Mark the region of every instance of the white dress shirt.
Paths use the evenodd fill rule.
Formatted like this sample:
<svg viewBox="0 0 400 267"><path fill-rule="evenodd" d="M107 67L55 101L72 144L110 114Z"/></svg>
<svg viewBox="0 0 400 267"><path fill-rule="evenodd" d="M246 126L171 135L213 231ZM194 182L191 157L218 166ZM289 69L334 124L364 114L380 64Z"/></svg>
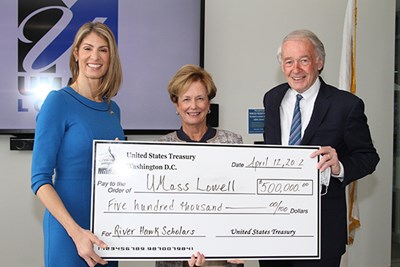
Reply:
<svg viewBox="0 0 400 267"><path fill-rule="evenodd" d="M296 99L297 92L293 89L289 88L286 93L282 100L280 108L281 124L281 139L282 145L288 145L292 120L293 116ZM301 94L303 98L300 102L301 122L301 137L303 138L305 129L306 129L310 121L314 106L315 101L318 94L321 83L319 79L317 78L313 85L307 90ZM344 168L341 162L339 160L340 167L340 171L339 175L331 175L337 178L341 181L343 181L344 173ZM330 167L327 172L322 175L328 178L330 175ZM329 183L329 179L327 182Z"/></svg>
<svg viewBox="0 0 400 267"><path fill-rule="evenodd" d="M292 120L296 99L297 92L290 88L286 93L282 100L280 108L281 124L281 137L282 145L288 145ZM301 136L303 138L304 132L310 121L314 106L315 101L319 91L320 85L321 84L319 79L316 79L313 85L307 90L301 94L303 98L300 102L301 122Z"/></svg>

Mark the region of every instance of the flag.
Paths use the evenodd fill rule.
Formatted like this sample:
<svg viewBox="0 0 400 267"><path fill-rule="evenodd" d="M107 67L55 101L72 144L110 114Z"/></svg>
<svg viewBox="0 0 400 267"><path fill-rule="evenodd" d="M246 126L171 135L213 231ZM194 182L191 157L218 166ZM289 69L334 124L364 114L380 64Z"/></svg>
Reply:
<svg viewBox="0 0 400 267"><path fill-rule="evenodd" d="M354 94L356 93L356 37L357 15L357 5L356 0L348 0L344 22L342 46L342 50L339 77L339 88L350 92ZM346 191L348 218L348 244L353 244L355 235L355 230L361 226L360 222L357 195L357 181L355 181L346 186Z"/></svg>

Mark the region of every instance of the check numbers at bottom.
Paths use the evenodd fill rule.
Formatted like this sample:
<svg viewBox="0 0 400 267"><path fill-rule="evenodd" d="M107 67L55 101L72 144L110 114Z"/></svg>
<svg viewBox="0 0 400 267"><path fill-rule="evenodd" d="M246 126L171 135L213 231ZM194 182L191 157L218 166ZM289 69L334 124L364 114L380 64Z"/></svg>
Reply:
<svg viewBox="0 0 400 267"><path fill-rule="evenodd" d="M99 247L98 250L109 251L192 251L195 249L192 247L147 247L134 247L130 246L126 247L120 247L108 246L110 247L102 248Z"/></svg>

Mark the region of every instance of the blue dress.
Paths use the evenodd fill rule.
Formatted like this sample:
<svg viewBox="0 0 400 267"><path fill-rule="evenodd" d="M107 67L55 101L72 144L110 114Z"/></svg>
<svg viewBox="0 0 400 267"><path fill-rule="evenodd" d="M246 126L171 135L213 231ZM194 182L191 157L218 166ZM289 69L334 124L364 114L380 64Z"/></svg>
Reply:
<svg viewBox="0 0 400 267"><path fill-rule="evenodd" d="M52 184L69 212L76 222L84 229L90 229L91 178L92 162L92 141L96 139L105 140L124 139L124 134L120 124L120 110L116 103L112 101L108 105L107 101L100 103L92 101L78 94L69 86L56 91L50 92L42 106L37 118L32 164L31 188L35 194L40 187L45 184ZM43 218L45 267L72 267L88 266L84 260L78 255L75 245L61 224L46 210ZM118 262L109 262L109 266L118 266ZM54 183L52 177L55 171Z"/></svg>

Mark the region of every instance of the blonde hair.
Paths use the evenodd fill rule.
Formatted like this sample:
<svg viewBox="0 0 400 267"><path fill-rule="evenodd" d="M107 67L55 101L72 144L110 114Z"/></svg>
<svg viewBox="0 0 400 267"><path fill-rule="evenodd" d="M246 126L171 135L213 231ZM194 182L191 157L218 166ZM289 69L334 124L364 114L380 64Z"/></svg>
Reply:
<svg viewBox="0 0 400 267"><path fill-rule="evenodd" d="M110 62L109 67L106 73L102 79L102 81L97 93L97 96L104 98L108 101L117 94L120 88L122 81L122 69L120 59L114 34L109 27L104 24L100 22L89 22L82 25L77 32L75 36L74 41L71 47L70 64L70 69L72 77L70 82L71 84L77 80L79 73L79 67L75 58L74 53L75 50L79 50L79 48L84 38L86 38L89 34L93 32L106 41L109 47L110 55Z"/></svg>
<svg viewBox="0 0 400 267"><path fill-rule="evenodd" d="M213 99L216 95L217 89L210 74L207 71L200 67L192 64L188 64L181 67L172 78L169 82L168 87L168 91L170 98L173 103L177 103L178 97L186 92L192 83L196 81L200 81L206 88L207 94L209 100Z"/></svg>

